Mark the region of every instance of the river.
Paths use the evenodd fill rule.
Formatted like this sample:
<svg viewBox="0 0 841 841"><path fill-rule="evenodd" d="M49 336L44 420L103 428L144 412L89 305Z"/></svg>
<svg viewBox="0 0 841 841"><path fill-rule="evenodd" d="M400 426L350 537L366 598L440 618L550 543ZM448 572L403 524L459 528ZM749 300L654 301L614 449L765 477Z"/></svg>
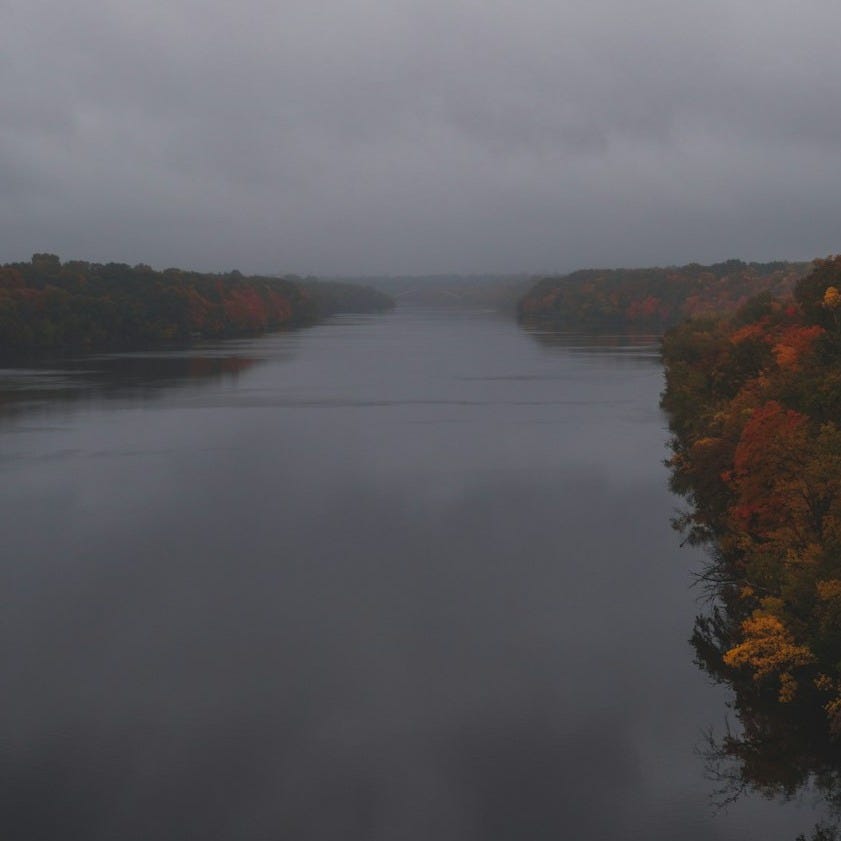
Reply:
<svg viewBox="0 0 841 841"><path fill-rule="evenodd" d="M2 514L2 776L4 836L14 841L183 839L401 841L496 839L792 840L814 822L811 801L781 805L750 796L717 811L700 749L706 729L725 725L727 691L710 685L694 665L688 641L700 594L690 586L701 552L682 548L669 522L679 502L667 489L666 421L657 406L663 376L654 341L539 335L491 313L402 310L383 316L340 318L310 329L183 350L92 356L0 371L0 510Z"/></svg>

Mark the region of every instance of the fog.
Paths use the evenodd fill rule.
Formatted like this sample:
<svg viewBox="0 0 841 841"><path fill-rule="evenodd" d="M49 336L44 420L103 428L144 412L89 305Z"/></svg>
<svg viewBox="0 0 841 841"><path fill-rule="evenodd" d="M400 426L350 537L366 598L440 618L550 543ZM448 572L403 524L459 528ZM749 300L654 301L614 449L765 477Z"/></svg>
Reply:
<svg viewBox="0 0 841 841"><path fill-rule="evenodd" d="M828 0L673 3L665 0L519 3L428 0L243 3L150 0L140 6L115 3L8 0L0 33L0 184L3 191L1 260L26 259L35 251L54 251L63 257L207 269L332 275L455 272L555 272L587 266L644 265L726 259L810 259L836 250L841 178L837 148L841 119L837 88L841 59L835 43L841 8Z"/></svg>

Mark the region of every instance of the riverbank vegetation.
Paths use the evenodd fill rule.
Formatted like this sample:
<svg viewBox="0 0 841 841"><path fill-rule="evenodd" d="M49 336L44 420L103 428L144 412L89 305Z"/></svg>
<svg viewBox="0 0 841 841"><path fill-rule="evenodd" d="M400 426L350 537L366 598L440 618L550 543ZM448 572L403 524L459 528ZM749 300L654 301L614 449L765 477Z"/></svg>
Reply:
<svg viewBox="0 0 841 841"><path fill-rule="evenodd" d="M224 274L210 274L174 269L157 271L146 265L101 264L78 261L61 262L55 254L35 254L29 263L13 263L0 266L0 352L12 353L50 350L135 347L153 344L252 335L276 329L312 323L325 316L339 312L381 311L393 305L387 296L375 290L338 284L302 283L287 279L255 276L246 277L235 271Z"/></svg>
<svg viewBox="0 0 841 841"><path fill-rule="evenodd" d="M546 278L536 283L520 301L517 312L521 320L536 322L561 330L604 330L659 333L687 318L720 313L732 313L752 297L764 292L777 296L789 294L797 281L808 269L808 264L786 262L746 263L736 259L711 265L691 264L679 267L635 269L591 270L578 271L566 276Z"/></svg>
<svg viewBox="0 0 841 841"><path fill-rule="evenodd" d="M799 279L789 297L777 298L766 292L743 305L733 316L696 318L666 333L663 346L666 380L663 405L670 415L673 454L670 460L672 487L690 503L678 522L689 541L709 544L711 561L700 577L713 602L709 612L697 620L693 641L699 664L716 679L732 685L743 733L729 736L719 745L720 754L738 762L734 783L787 794L812 778L841 804L841 477L841 256L815 262L812 271Z"/></svg>

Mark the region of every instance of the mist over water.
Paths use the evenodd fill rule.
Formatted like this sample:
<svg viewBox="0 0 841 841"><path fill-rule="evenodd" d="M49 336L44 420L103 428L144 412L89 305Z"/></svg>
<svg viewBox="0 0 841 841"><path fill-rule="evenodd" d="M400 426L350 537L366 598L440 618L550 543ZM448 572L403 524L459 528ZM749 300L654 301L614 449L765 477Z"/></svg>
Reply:
<svg viewBox="0 0 841 841"><path fill-rule="evenodd" d="M0 372L0 509L3 513L2 749L0 765L4 835L12 839L407 839L792 839L810 823L810 805L747 800L716 815L697 747L705 728L723 722L725 697L697 672L687 640L697 608L689 571L699 558L680 546L668 523L678 502L667 490L665 420L657 408L662 379L656 344L640 340L532 334L488 313L409 310L386 316L344 318L304 331L180 351L93 357Z"/></svg>

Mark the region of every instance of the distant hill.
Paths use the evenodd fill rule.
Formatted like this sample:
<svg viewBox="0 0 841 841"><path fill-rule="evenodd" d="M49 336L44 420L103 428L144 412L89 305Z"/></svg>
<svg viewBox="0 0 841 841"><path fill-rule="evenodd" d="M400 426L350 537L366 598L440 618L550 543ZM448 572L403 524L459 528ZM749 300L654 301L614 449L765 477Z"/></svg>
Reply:
<svg viewBox="0 0 841 841"><path fill-rule="evenodd" d="M689 317L734 312L751 297L765 291L777 297L790 293L798 279L808 272L811 264L790 262L746 263L739 259L710 265L690 264L684 266L635 269L581 270L565 276L545 278L536 283L519 301L518 314L521 319L546 324L559 329L599 329L659 333Z"/></svg>
<svg viewBox="0 0 841 841"><path fill-rule="evenodd" d="M398 305L451 308L456 307L485 307L501 311L514 312L520 299L533 282L533 277L526 275L451 275L343 277L336 279L354 284L361 284L378 290L392 297Z"/></svg>

